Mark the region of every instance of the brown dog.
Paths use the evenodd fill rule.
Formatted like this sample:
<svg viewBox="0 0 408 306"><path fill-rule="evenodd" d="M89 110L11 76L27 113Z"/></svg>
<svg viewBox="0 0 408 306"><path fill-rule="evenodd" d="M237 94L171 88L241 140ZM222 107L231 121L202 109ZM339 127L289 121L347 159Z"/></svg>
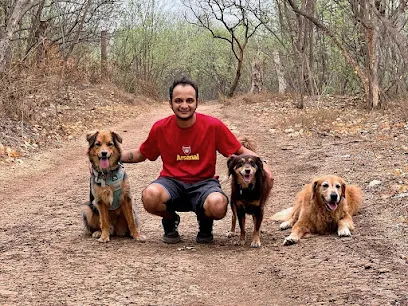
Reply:
<svg viewBox="0 0 408 306"><path fill-rule="evenodd" d="M139 241L144 241L145 237L140 232L138 226L138 221L135 208L132 202L129 183L127 175L123 167L120 163L122 138L114 132L102 130L87 135L87 140L89 144L88 152L88 156L92 166L90 196L90 201L84 208L82 214L86 232L97 238L101 242L109 242L111 234L122 236L130 234L130 236Z"/></svg>
<svg viewBox="0 0 408 306"><path fill-rule="evenodd" d="M260 234L260 229L264 213L264 206L267 200L272 187L269 182L263 169L263 162L261 158L253 155L234 155L229 158L227 162L229 173L232 177L231 184L231 197L230 206L233 214L231 228L229 236L235 232L236 222L238 220L241 231L239 241L241 245L245 244L245 226L246 214L252 215L254 224L253 236L252 238L251 247L261 247ZM241 143L248 148L254 148L252 143L246 139L241 139Z"/></svg>
<svg viewBox="0 0 408 306"><path fill-rule="evenodd" d="M352 218L358 211L362 204L362 193L361 189L353 185L347 185L341 177L333 175L327 175L314 179L311 184L306 184L296 197L296 202L295 206L284 210L272 216L272 220L285 221L279 227L284 230L292 227L292 232L284 241L284 245L291 245L297 243L305 234L310 233L320 234L337 231L339 237L346 236L351 236L351 231L354 230L354 224Z"/></svg>

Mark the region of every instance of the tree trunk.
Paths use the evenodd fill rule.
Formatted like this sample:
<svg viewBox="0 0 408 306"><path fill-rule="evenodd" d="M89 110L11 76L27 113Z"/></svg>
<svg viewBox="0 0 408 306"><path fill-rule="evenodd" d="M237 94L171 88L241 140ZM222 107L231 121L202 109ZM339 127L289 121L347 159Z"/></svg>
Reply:
<svg viewBox="0 0 408 306"><path fill-rule="evenodd" d="M0 73L4 73L7 69L9 65L12 58L11 46L11 42L13 34L16 30L18 28L18 24L32 3L34 3L34 0L17 0L14 7L13 11L11 13L9 20L6 20L6 26L1 28L0 29Z"/></svg>
<svg viewBox="0 0 408 306"><path fill-rule="evenodd" d="M259 94L263 89L263 76L261 63L259 59L260 58L255 58L252 63L251 68L252 68L251 83L251 88L250 93L255 94Z"/></svg>
<svg viewBox="0 0 408 306"><path fill-rule="evenodd" d="M227 95L228 98L230 98L233 96L238 85L241 74L243 61L243 52L242 54L241 52L240 57L238 60L236 72L234 80L231 86Z"/></svg>
<svg viewBox="0 0 408 306"><path fill-rule="evenodd" d="M273 54L273 60L275 65L276 73L277 71L278 85L278 89L280 94L284 94L286 91L287 86L286 83L284 75L283 68L281 64L279 53L278 51L274 51Z"/></svg>
<svg viewBox="0 0 408 306"><path fill-rule="evenodd" d="M104 30L102 31L101 32L101 79L106 79L107 75L108 75L107 66L107 32L108 31Z"/></svg>
<svg viewBox="0 0 408 306"><path fill-rule="evenodd" d="M368 95L369 107L375 109L379 108L380 104L379 102L380 90L378 74L378 64L379 60L378 59L376 47L378 42L378 31L373 27L369 27L371 28L366 28L366 33L367 43L369 62L369 90Z"/></svg>

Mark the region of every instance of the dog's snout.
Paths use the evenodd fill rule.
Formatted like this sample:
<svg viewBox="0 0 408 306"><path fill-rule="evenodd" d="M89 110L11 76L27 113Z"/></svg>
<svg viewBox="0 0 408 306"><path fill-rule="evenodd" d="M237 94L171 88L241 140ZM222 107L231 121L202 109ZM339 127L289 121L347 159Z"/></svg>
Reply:
<svg viewBox="0 0 408 306"><path fill-rule="evenodd" d="M103 151L101 153L102 158L103 157L107 157L108 153L109 152Z"/></svg>
<svg viewBox="0 0 408 306"><path fill-rule="evenodd" d="M338 197L337 193L331 193L330 196L331 201L336 201Z"/></svg>
<svg viewBox="0 0 408 306"><path fill-rule="evenodd" d="M245 173L248 174L250 174L251 170L252 169L245 169Z"/></svg>

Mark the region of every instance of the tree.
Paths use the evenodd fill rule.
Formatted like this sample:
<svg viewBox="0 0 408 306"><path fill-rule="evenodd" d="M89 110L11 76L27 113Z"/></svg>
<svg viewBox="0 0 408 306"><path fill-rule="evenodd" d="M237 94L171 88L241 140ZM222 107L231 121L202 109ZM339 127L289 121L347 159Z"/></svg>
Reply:
<svg viewBox="0 0 408 306"><path fill-rule="evenodd" d="M191 23L199 27L206 29L211 33L213 38L223 40L229 43L233 54L237 61L235 76L233 81L227 94L228 97L232 97L238 85L242 73L242 69L244 61L244 52L249 40L264 22L254 17L251 11L255 5L251 1L239 0L184 0L183 3L193 13L194 19L187 18ZM222 32L221 26L224 30Z"/></svg>
<svg viewBox="0 0 408 306"><path fill-rule="evenodd" d="M13 3L11 3L10 11L8 15L4 16L4 22L5 26L0 28L0 73L4 73L10 63L12 57L11 42L14 34L17 30L20 22L25 14L31 7L37 3L36 0L17 0Z"/></svg>
<svg viewBox="0 0 408 306"><path fill-rule="evenodd" d="M365 95L369 108L375 108L379 107L379 98L380 92L378 82L378 59L377 55L378 41L378 30L374 21L373 20L373 11L370 3L374 0L355 0L357 1L351 0L350 3L351 7L355 15L355 20L362 28L364 32L362 36L365 42L366 48L366 55L368 56L368 60L366 64L359 62L357 58L353 55L344 42L325 25L313 16L302 10L301 10L293 0L287 0L290 5L296 14L300 14L310 20L317 27L325 33L336 45L341 51L350 66L359 78L363 86Z"/></svg>

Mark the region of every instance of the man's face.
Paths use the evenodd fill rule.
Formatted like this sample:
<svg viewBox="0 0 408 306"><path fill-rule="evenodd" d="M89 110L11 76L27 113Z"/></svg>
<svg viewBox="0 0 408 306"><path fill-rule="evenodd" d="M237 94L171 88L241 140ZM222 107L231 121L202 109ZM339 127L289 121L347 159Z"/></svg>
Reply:
<svg viewBox="0 0 408 306"><path fill-rule="evenodd" d="M185 121L189 120L194 114L197 107L196 93L194 88L190 85L179 84L174 88L172 101L170 101L170 106L178 119Z"/></svg>

